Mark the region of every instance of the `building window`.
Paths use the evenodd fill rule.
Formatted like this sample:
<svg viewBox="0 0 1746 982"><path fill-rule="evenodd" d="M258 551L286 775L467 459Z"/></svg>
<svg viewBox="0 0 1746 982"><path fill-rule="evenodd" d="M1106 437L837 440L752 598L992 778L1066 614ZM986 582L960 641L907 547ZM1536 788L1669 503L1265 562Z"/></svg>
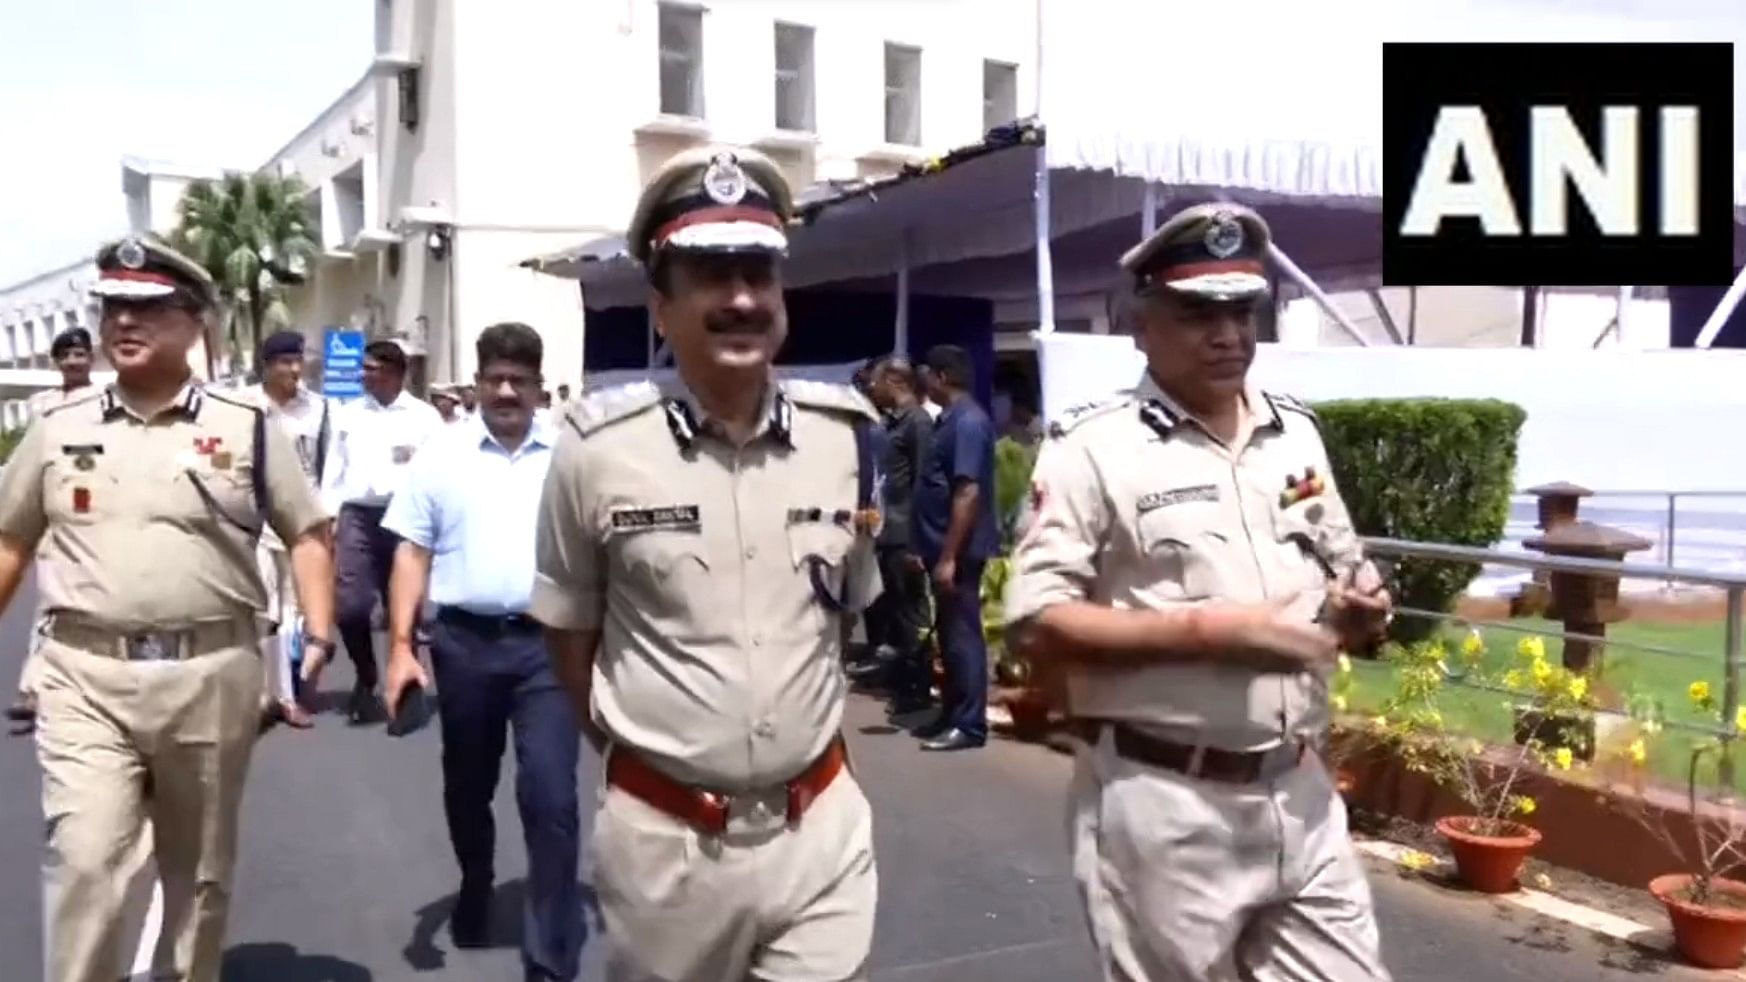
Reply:
<svg viewBox="0 0 1746 982"><path fill-rule="evenodd" d="M814 28L800 25L777 23L775 27L775 119L779 130L811 133L815 127L814 104Z"/></svg>
<svg viewBox="0 0 1746 982"><path fill-rule="evenodd" d="M983 125L985 132L1017 120L1017 67L1011 64L985 60L983 67Z"/></svg>
<svg viewBox="0 0 1746 982"><path fill-rule="evenodd" d="M921 49L887 42L885 46L885 143L918 146L921 142Z"/></svg>
<svg viewBox="0 0 1746 982"><path fill-rule="evenodd" d="M702 119L705 114L703 91L703 12L700 8L661 4L659 8L658 36L660 83L660 110L662 114Z"/></svg>

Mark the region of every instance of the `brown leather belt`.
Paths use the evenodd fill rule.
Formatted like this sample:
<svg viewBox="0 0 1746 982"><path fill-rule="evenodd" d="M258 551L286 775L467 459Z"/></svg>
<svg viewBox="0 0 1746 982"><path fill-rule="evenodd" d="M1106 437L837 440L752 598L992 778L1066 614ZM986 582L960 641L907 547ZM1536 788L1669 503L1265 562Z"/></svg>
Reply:
<svg viewBox="0 0 1746 982"><path fill-rule="evenodd" d="M713 835L723 835L727 829L733 796L683 784L656 769L634 751L622 746L614 746L608 756L607 783L624 791L663 813ZM786 820L790 826L797 824L802 816L847 765L847 755L842 737L837 737L827 750L800 774L786 783Z"/></svg>
<svg viewBox="0 0 1746 982"><path fill-rule="evenodd" d="M1291 769L1300 763L1308 748L1304 741L1298 740L1273 749L1258 751L1233 751L1210 747L1198 747L1167 740L1118 722L1082 718L1074 721L1073 726L1078 735L1089 743L1096 744L1104 728L1112 728L1115 752L1123 758L1146 765L1173 771L1189 777L1230 784L1255 784Z"/></svg>

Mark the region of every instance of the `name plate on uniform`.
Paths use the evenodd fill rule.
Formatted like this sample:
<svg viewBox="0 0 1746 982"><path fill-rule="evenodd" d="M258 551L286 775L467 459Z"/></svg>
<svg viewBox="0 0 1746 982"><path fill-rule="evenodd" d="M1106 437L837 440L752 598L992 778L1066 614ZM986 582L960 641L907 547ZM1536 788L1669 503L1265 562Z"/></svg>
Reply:
<svg viewBox="0 0 1746 982"><path fill-rule="evenodd" d="M1144 495L1138 501L1137 510L1141 514L1164 507L1191 502L1217 502L1220 497L1218 486L1209 484L1178 488Z"/></svg>
<svg viewBox="0 0 1746 982"><path fill-rule="evenodd" d="M617 509L611 513L611 523L614 530L623 532L668 529L694 529L700 526L700 507L695 505L671 505L658 507Z"/></svg>

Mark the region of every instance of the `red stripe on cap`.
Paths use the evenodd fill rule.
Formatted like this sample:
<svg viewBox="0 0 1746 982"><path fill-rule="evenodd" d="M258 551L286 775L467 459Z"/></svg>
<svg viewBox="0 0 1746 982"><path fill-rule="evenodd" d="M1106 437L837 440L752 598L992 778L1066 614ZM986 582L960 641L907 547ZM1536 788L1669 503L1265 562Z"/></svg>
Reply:
<svg viewBox="0 0 1746 982"><path fill-rule="evenodd" d="M653 244L658 247L679 231L690 226L709 223L750 222L778 229L782 229L782 222L776 214L768 210L740 205L723 206L693 210L678 217L661 226L652 237Z"/></svg>
<svg viewBox="0 0 1746 982"><path fill-rule="evenodd" d="M100 274L100 279L136 281L153 283L175 287L181 286L179 282L173 278L164 274L142 270L135 270L122 268L105 270Z"/></svg>
<svg viewBox="0 0 1746 982"><path fill-rule="evenodd" d="M1190 263L1161 270L1154 278L1168 282L1175 282L1200 276L1230 273L1249 273L1257 275L1264 275L1264 266L1258 259L1249 258Z"/></svg>

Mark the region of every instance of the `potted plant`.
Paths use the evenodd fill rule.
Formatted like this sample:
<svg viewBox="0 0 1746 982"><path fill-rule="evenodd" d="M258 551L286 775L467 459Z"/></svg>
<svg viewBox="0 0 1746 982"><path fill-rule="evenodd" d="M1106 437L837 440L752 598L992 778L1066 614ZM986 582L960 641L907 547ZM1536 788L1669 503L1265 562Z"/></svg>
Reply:
<svg viewBox="0 0 1746 982"><path fill-rule="evenodd" d="M1663 709L1659 704L1638 699L1629 704L1631 723L1609 740L1600 753L1596 771L1608 787L1607 800L1637 820L1679 858L1684 869L1655 877L1647 888L1667 910L1677 952L1694 966L1719 969L1738 968L1746 955L1746 883L1727 875L1746 862L1746 810L1718 767L1727 750L1723 733L1730 730L1729 739L1746 733L1746 710L1736 710L1733 720L1724 719L1706 681L1691 683L1687 693L1694 707L1716 725L1714 730L1692 742L1684 771L1685 801L1690 829L1677 828L1681 817L1646 798L1651 747L1663 734Z"/></svg>
<svg viewBox="0 0 1746 982"><path fill-rule="evenodd" d="M1396 688L1374 725L1378 737L1390 742L1406 768L1424 775L1459 798L1468 811L1439 819L1435 827L1449 845L1460 879L1470 888L1487 893L1513 892L1522 863L1541 840L1541 832L1522 821L1538 807L1523 778L1540 769L1570 771L1577 759L1571 747L1546 745L1537 729L1547 721L1588 712L1589 688L1586 677L1545 661L1543 645L1519 648L1524 664L1496 672L1482 638L1475 634L1463 643L1460 658L1453 667L1442 641L1427 641L1396 649ZM1512 705L1526 705L1535 711L1537 721L1514 746L1493 748L1447 727L1438 703L1450 681L1506 693Z"/></svg>
<svg viewBox="0 0 1746 982"><path fill-rule="evenodd" d="M1021 739L1038 739L1047 731L1051 707L1049 697L1037 680L1029 662L1010 650L1005 643L1003 606L1006 587L1011 575L1011 558L1002 556L990 560L985 568L981 583L982 626L985 642L993 662L997 701L1007 708L1012 718L1012 733Z"/></svg>
<svg viewBox="0 0 1746 982"><path fill-rule="evenodd" d="M1356 787L1356 775L1344 764L1362 744L1363 731L1331 727L1330 735L1322 754L1333 774L1336 788L1342 796L1349 797ZM1329 684L1330 709L1337 720L1351 710L1356 688L1356 679L1350 658L1342 652L1338 658L1336 667Z"/></svg>

